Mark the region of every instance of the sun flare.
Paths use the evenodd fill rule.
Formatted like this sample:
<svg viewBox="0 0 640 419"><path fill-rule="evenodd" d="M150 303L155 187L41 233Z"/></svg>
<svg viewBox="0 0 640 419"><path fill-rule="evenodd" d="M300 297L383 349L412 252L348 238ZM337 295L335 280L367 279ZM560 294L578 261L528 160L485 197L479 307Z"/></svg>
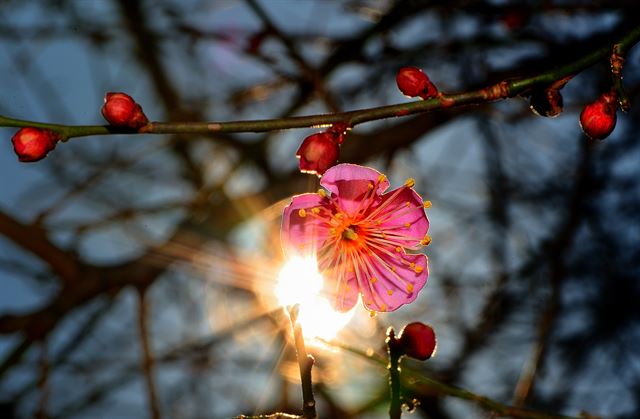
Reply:
<svg viewBox="0 0 640 419"><path fill-rule="evenodd" d="M348 323L353 314L353 309L343 314L333 309L329 301L321 295L323 279L317 268L317 263L313 257L294 257L284 264L279 273L275 289L275 294L280 304L284 306L300 304L298 319L302 327L303 332L306 338L314 338L331 339Z"/></svg>

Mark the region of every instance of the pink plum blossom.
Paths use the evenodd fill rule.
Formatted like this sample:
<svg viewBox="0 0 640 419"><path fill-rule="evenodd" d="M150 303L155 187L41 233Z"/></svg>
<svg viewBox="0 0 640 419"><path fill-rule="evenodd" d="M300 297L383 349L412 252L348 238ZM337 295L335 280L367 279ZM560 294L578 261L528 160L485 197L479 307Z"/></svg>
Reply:
<svg viewBox="0 0 640 419"><path fill-rule="evenodd" d="M337 310L346 311L354 306L360 293L365 307L372 312L392 311L415 300L428 279L428 259L423 253L407 253L406 249L416 250L431 241L427 235L429 224L424 208L430 206L412 189L414 182L411 178L401 187L384 194L390 184L386 177L374 169L352 164L340 164L329 168L319 182L326 190L294 196L283 212L282 237L285 252L290 255L314 255L325 282L323 291L329 296Z"/></svg>

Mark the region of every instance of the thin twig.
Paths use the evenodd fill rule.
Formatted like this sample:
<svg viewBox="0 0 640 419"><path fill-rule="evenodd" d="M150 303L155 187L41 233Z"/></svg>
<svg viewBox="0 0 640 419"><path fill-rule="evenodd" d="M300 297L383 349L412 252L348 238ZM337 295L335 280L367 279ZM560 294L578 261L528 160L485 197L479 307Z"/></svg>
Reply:
<svg viewBox="0 0 640 419"><path fill-rule="evenodd" d="M38 379L38 387L40 392L40 396L38 404L38 409L35 417L39 419L45 419L48 417L47 412L47 408L49 396L49 364L47 352L47 345L46 340L42 340L40 346L39 362L40 372Z"/></svg>
<svg viewBox="0 0 640 419"><path fill-rule="evenodd" d="M146 298L146 288L138 288L139 303L138 314L140 336L143 358L142 367L147 387L150 411L152 419L160 419L161 416L157 394L153 377L153 358L151 351L149 340L149 334L147 318L147 314L148 308Z"/></svg>
<svg viewBox="0 0 640 419"><path fill-rule="evenodd" d="M389 414L390 419L401 419L402 407L400 393L400 374L399 363L401 356L401 354L398 349L398 343L393 328L390 327L387 332L387 337L386 342L388 351L389 363L388 367L389 373L389 379L390 395L391 399L390 403Z"/></svg>
<svg viewBox="0 0 640 419"><path fill-rule="evenodd" d="M312 419L317 418L315 403L312 387L312 369L314 362L313 356L307 354L301 326L297 320L298 310L298 306L296 305L288 309L290 317L293 331L297 359L300 371L303 399L303 417L306 419Z"/></svg>
<svg viewBox="0 0 640 419"><path fill-rule="evenodd" d="M256 0L244 0L247 4L262 21L266 28L271 33L281 41L287 49L290 56L297 64L304 76L313 84L315 89L322 97L329 109L333 112L339 112L339 108L335 100L327 90L324 83L322 74L316 69L309 65L305 59L298 51L290 37L283 33Z"/></svg>

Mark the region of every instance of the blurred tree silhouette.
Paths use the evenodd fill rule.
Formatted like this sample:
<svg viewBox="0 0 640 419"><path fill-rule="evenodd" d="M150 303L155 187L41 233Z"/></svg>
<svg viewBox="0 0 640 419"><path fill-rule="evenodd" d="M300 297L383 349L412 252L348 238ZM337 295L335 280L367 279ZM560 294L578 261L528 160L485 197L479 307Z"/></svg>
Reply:
<svg viewBox="0 0 640 419"><path fill-rule="evenodd" d="M299 413L301 401L297 365L286 319L272 293L281 258L279 235L280 213L291 195L318 189L317 178L298 173L294 154L302 139L318 129L238 133L99 136L75 139L59 146L47 159L34 165L18 164L8 142L15 129L1 128L6 144L0 148L0 417L143 417L218 418L275 412ZM374 165L398 185L408 176L416 178L416 189L431 202L430 280L416 303L370 319L361 307L336 340L357 349L384 354L384 329L417 320L432 324L438 336L438 356L424 364L406 361L411 376L402 383L405 396L421 402L412 416L430 418L526 416L521 410L502 411L434 384L430 380L462 387L506 405L556 414L634 418L640 416L640 307L640 118L637 105L618 117L618 127L607 141L595 143L583 135L577 122L580 109L612 85L608 56L573 77L562 90L565 111L554 119L532 114L528 101L532 90L505 101L446 109L361 124L347 135L340 161ZM100 124L102 97L107 90L131 93L154 121L219 121L261 119L336 112L406 102L395 86L395 72L404 65L421 66L442 92L469 92L506 80L535 76L575 61L614 42L640 24L633 1L521 1L322 0L134 1L0 1L1 115L62 124ZM320 418L386 418L389 399L385 366L340 347L308 347L316 358L314 385ZM627 52L623 83L633 106L640 95L639 51Z"/></svg>

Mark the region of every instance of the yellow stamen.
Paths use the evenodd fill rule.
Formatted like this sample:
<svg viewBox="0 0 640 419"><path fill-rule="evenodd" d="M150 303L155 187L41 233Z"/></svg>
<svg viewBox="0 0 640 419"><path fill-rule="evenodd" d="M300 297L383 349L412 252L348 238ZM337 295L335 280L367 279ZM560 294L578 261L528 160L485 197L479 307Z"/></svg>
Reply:
<svg viewBox="0 0 640 419"><path fill-rule="evenodd" d="M386 181L387 178L386 177L384 174L380 174L378 178L378 182L380 183Z"/></svg>
<svg viewBox="0 0 640 419"><path fill-rule="evenodd" d="M405 182L405 186L411 188L415 185L415 180L412 178L408 178Z"/></svg>
<svg viewBox="0 0 640 419"><path fill-rule="evenodd" d="M406 207L410 207L411 204L408 200L405 204Z"/></svg>
<svg viewBox="0 0 640 419"><path fill-rule="evenodd" d="M409 283L406 288L407 292L412 293L414 289L414 285Z"/></svg>
<svg viewBox="0 0 640 419"><path fill-rule="evenodd" d="M306 211L303 207L303 209L299 209L298 214L301 218L307 217L306 216Z"/></svg>
<svg viewBox="0 0 640 419"><path fill-rule="evenodd" d="M409 265L410 269L414 269L416 267L415 263L411 262Z"/></svg>
<svg viewBox="0 0 640 419"><path fill-rule="evenodd" d="M358 238L358 234L350 228L346 228L342 233L342 237L345 239L350 240L355 240Z"/></svg>
<svg viewBox="0 0 640 419"><path fill-rule="evenodd" d="M312 213L317 214L321 211L320 210L318 207L315 207L311 209Z"/></svg>
<svg viewBox="0 0 640 419"><path fill-rule="evenodd" d="M387 292L388 295L391 296L393 295L393 290L389 289Z"/></svg>
<svg viewBox="0 0 640 419"><path fill-rule="evenodd" d="M371 284L372 283L373 283L377 282L377 278L373 277L370 279Z"/></svg>
<svg viewBox="0 0 640 419"><path fill-rule="evenodd" d="M368 187L370 190L374 189L374 185L373 183L369 183L368 186Z"/></svg>
<svg viewBox="0 0 640 419"><path fill-rule="evenodd" d="M380 310L379 311L381 312L385 312L387 308L386 304L383 304L380 306Z"/></svg>
<svg viewBox="0 0 640 419"><path fill-rule="evenodd" d="M420 244L424 246L428 246L431 242L432 240L430 236L428 235L426 235L420 242Z"/></svg>
<svg viewBox="0 0 640 419"><path fill-rule="evenodd" d="M321 196L323 198L327 196L326 191L323 189L319 189L317 192L317 194Z"/></svg>
<svg viewBox="0 0 640 419"><path fill-rule="evenodd" d="M420 265L416 265L414 271L417 273L421 273L423 270L424 268Z"/></svg>
<svg viewBox="0 0 640 419"><path fill-rule="evenodd" d="M432 207L432 202L429 200L425 200L423 204L423 206L426 210L427 209Z"/></svg>
<svg viewBox="0 0 640 419"><path fill-rule="evenodd" d="M399 246L395 248L395 251L399 253L400 253L402 249L401 250L401 246L400 248Z"/></svg>
<svg viewBox="0 0 640 419"><path fill-rule="evenodd" d="M412 225L408 222L407 222L403 225L407 228L408 228Z"/></svg>

